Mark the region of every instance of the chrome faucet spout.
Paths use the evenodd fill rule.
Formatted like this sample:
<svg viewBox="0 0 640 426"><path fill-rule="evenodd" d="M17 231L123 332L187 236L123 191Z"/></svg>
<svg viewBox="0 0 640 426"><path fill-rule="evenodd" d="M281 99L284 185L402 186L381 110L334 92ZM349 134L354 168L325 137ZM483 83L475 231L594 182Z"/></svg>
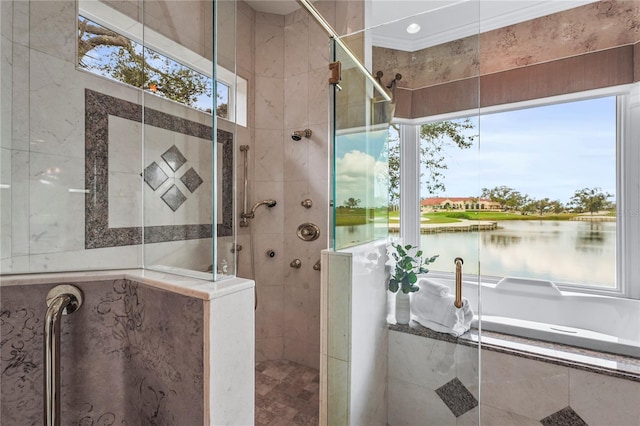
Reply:
<svg viewBox="0 0 640 426"><path fill-rule="evenodd" d="M255 213L258 208L263 205L265 205L270 208L274 207L277 203L275 200L271 199L267 199L258 202L254 204L249 213L245 212L244 212L240 215L242 219L251 219L255 218Z"/></svg>
<svg viewBox="0 0 640 426"><path fill-rule="evenodd" d="M462 297L462 272L463 258L457 257L454 261L456 268L455 276L456 290L456 294L454 304L455 307L459 309L463 306Z"/></svg>

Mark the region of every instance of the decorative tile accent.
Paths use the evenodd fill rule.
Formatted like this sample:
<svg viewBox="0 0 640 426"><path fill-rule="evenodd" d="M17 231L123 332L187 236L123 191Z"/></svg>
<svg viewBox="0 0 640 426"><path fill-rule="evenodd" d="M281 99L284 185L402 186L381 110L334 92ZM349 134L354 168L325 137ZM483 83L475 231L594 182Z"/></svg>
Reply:
<svg viewBox="0 0 640 426"><path fill-rule="evenodd" d="M175 212L186 200L186 198L182 192L178 189L176 185L172 185L161 197L166 204Z"/></svg>
<svg viewBox="0 0 640 426"><path fill-rule="evenodd" d="M561 410L545 418L540 421L543 425L548 426L589 426L569 405Z"/></svg>
<svg viewBox="0 0 640 426"><path fill-rule="evenodd" d="M108 134L109 116L119 117L141 123L144 113L144 124L211 141L213 135L211 127L148 108L143 109L141 105L130 102L87 89L85 89L85 188L90 188L85 197L85 249L141 244L143 240L141 227L110 228L108 220L108 178L109 174L108 155ZM221 190L217 195L222 197L223 211L218 216L223 222L217 224L217 236L231 236L233 227L233 134L219 129L216 134L216 141L223 145ZM144 243L206 238L212 237L213 224L198 224L196 225L145 226Z"/></svg>
<svg viewBox="0 0 640 426"><path fill-rule="evenodd" d="M178 170L187 160L180 151L174 144L172 147L171 147L161 155L163 159L167 164L174 172Z"/></svg>
<svg viewBox="0 0 640 426"><path fill-rule="evenodd" d="M166 181L169 177L162 170L154 160L144 171L144 180L154 191Z"/></svg>
<svg viewBox="0 0 640 426"><path fill-rule="evenodd" d="M192 166L180 179L190 192L192 193L202 184L203 180L198 174Z"/></svg>
<svg viewBox="0 0 640 426"><path fill-rule="evenodd" d="M437 394L456 417L458 417L472 409L478 405L478 401L457 377L435 390Z"/></svg>

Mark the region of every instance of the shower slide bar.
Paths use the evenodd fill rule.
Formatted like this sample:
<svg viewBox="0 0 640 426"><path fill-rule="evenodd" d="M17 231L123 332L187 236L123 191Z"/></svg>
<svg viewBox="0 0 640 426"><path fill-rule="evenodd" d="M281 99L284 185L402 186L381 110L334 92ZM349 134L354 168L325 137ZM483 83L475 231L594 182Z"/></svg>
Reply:
<svg viewBox="0 0 640 426"><path fill-rule="evenodd" d="M60 375L60 328L61 316L75 312L82 304L83 300L82 293L77 287L70 285L60 285L53 288L47 295L46 302L48 307L45 316L44 332L45 338L45 375L44 379L45 391L45 426L61 426Z"/></svg>

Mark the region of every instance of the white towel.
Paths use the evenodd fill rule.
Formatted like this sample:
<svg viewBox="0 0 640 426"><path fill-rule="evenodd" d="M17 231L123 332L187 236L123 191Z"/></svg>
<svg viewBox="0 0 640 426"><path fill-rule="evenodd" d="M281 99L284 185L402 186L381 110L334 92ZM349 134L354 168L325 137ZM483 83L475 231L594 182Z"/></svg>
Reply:
<svg viewBox="0 0 640 426"><path fill-rule="evenodd" d="M454 306L455 297L451 293L449 289L445 286L449 291L445 294L430 291L423 291L434 287L426 284L421 286L421 290L414 294L411 301L411 312L415 320L422 325L437 332L447 333L457 337L469 330L473 317L473 313L470 307L467 299L463 298L463 306L459 309Z"/></svg>
<svg viewBox="0 0 640 426"><path fill-rule="evenodd" d="M437 283L428 279L423 279L418 280L418 285L420 288L420 292L428 292L438 296L443 297L451 294L451 289L447 286L443 284Z"/></svg>

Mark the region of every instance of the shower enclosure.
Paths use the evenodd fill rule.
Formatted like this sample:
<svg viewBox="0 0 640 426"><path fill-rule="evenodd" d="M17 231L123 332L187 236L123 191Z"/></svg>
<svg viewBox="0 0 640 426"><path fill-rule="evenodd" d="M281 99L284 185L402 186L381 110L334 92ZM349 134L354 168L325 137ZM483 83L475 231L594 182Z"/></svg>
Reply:
<svg viewBox="0 0 640 426"><path fill-rule="evenodd" d="M246 101L236 96L235 42L236 2L112 1L63 0L59 1L2 1L0 5L0 245L1 407L0 424L44 424L45 407L50 424L88 423L205 424L228 421L239 413L253 418L253 291L250 281L236 279L236 253L235 167L236 121L246 120ZM73 283L83 293L83 307L69 317L59 315L67 299L56 298L47 313L47 294L55 285ZM226 387L239 384L249 390L242 400L246 407L216 407L211 401L225 399L213 383L221 371L240 376L224 378ZM222 312L225 320L248 328L243 331L225 329L242 348L235 353L216 352L208 343L217 339L217 349L234 346L223 329L216 335ZM224 359L234 360L237 371L224 366ZM52 370L59 359L59 374Z"/></svg>

